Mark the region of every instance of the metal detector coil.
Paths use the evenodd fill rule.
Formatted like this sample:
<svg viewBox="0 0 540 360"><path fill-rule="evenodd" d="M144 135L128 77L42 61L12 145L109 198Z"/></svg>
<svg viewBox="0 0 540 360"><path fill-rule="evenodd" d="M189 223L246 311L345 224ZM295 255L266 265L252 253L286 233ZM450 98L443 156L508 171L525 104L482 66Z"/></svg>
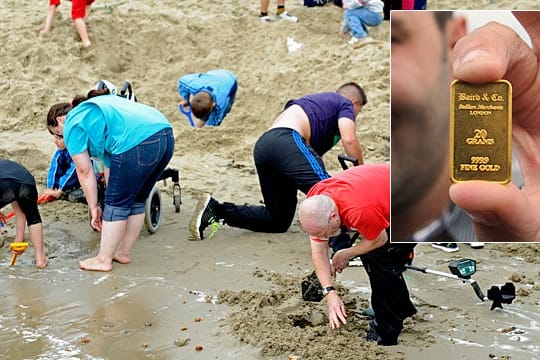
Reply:
<svg viewBox="0 0 540 360"><path fill-rule="evenodd" d="M501 286L500 288L496 286L492 286L487 292L487 298L493 301L491 308L492 311L496 308L503 308L502 304L511 304L515 297L515 287L512 282L508 282Z"/></svg>

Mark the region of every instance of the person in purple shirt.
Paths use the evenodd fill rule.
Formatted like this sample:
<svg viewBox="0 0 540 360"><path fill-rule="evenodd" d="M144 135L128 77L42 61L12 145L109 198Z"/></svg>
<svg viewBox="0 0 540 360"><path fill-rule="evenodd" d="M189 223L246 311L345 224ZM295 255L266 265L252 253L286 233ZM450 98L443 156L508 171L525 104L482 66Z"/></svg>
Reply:
<svg viewBox="0 0 540 360"><path fill-rule="evenodd" d="M220 203L209 194L204 194L198 203L188 226L194 240L203 240L206 227L211 227L210 239L214 236L220 221L231 226L258 232L279 233L287 231L293 220L297 203L297 190L307 193L314 184L329 177L321 157L337 143L341 140L346 153L363 164L362 150L356 134L356 117L367 102L365 92L357 83L351 82L339 87L336 92L317 93L288 101L284 109L271 126L257 141L254 148L254 160L265 205L238 205L228 202Z"/></svg>

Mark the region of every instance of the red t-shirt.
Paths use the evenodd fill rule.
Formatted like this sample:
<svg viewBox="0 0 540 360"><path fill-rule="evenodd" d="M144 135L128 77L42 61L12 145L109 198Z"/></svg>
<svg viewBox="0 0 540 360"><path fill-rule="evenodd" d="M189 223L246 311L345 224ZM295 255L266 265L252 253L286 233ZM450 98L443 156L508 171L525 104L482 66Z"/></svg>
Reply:
<svg viewBox="0 0 540 360"><path fill-rule="evenodd" d="M339 209L342 225L358 230L366 239L373 240L386 228L390 225L390 164L367 164L354 167L337 174L314 185L308 193L307 197L315 195L328 195L333 199Z"/></svg>
<svg viewBox="0 0 540 360"><path fill-rule="evenodd" d="M84 18L86 15L86 6L90 5L95 1L93 0L72 0L72 10L71 14L73 20L80 18ZM49 5L54 5L59 6L60 4L60 0L49 0Z"/></svg>

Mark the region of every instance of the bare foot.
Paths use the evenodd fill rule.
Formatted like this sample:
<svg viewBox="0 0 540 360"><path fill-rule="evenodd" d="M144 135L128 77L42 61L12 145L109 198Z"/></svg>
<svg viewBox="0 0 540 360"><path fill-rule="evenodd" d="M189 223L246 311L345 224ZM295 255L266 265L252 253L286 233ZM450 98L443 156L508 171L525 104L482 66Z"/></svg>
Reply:
<svg viewBox="0 0 540 360"><path fill-rule="evenodd" d="M115 255L113 259L115 261L122 264L129 264L131 260L129 255L124 255L124 256L116 254Z"/></svg>
<svg viewBox="0 0 540 360"><path fill-rule="evenodd" d="M91 40L86 40L88 41L84 41L83 40L82 45L84 48L88 48L92 45L90 41Z"/></svg>
<svg viewBox="0 0 540 360"><path fill-rule="evenodd" d="M100 261L97 257L93 257L85 260L79 261L79 265L80 269L90 271L100 271L107 272L112 270L112 263L104 263Z"/></svg>
<svg viewBox="0 0 540 360"><path fill-rule="evenodd" d="M48 264L48 258L44 256L43 258L37 259L36 257L36 267L39 269L44 269Z"/></svg>

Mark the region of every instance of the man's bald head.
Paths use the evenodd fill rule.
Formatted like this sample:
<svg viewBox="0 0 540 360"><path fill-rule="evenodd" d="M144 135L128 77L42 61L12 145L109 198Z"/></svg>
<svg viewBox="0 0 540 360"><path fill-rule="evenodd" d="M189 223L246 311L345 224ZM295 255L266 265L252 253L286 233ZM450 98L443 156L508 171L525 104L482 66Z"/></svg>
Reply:
<svg viewBox="0 0 540 360"><path fill-rule="evenodd" d="M315 195L306 199L300 204L299 211L299 220L304 231L311 235L324 233L329 225L330 217L332 212L336 206L334 201L328 195Z"/></svg>

